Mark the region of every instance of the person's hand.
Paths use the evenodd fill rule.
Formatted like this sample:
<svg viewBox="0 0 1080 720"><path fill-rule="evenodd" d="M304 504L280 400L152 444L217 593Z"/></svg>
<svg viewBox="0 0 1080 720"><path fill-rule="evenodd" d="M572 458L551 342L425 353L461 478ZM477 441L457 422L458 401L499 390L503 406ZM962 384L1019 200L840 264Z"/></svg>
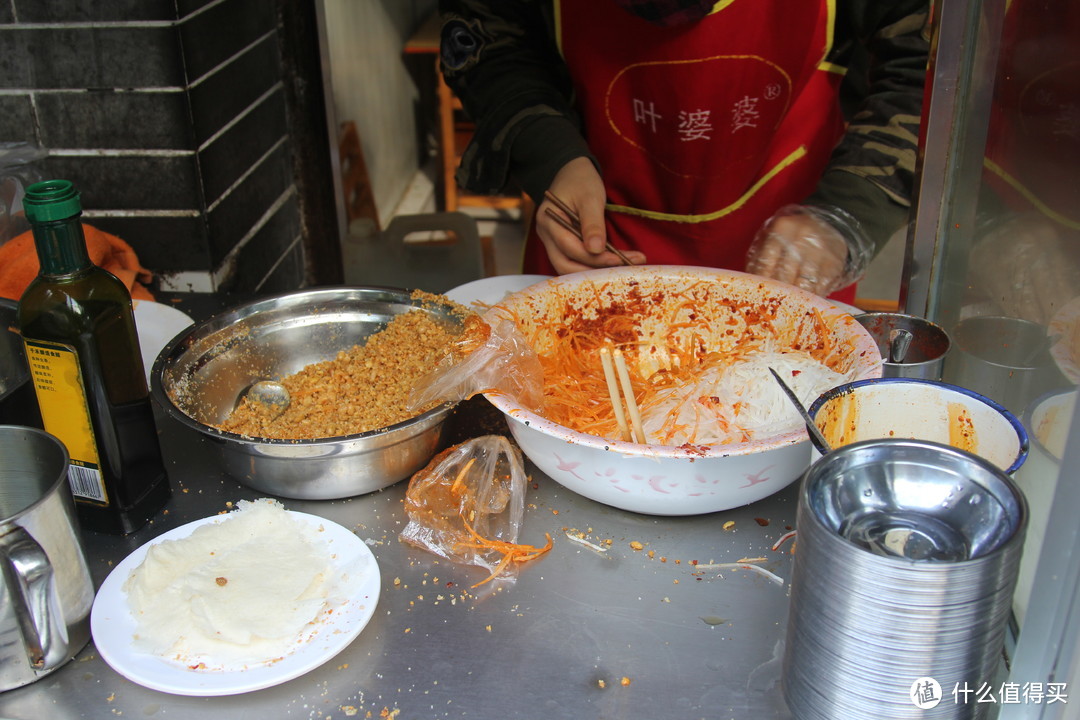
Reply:
<svg viewBox="0 0 1080 720"><path fill-rule="evenodd" d="M620 258L606 249L606 233L604 216L606 195L602 179L590 160L580 156L566 164L555 176L549 190L575 212L579 218L583 240L549 216L547 208L569 220L558 206L545 199L537 208L536 230L556 271L561 274L596 268L622 265ZM624 254L634 265L645 263L646 259L642 252L625 250Z"/></svg>
<svg viewBox="0 0 1080 720"><path fill-rule="evenodd" d="M1003 314L1044 325L1048 324L1055 314L1080 289L1080 248L1077 244L1078 238L1066 238L1059 228L1044 217L1032 213L1014 217L997 224L974 246L969 266L969 285L982 294Z"/></svg>
<svg viewBox="0 0 1080 720"><path fill-rule="evenodd" d="M747 272L780 280L823 296L850 284L846 276L849 265L849 245L841 233L811 208L795 205L783 207L761 227L748 251Z"/></svg>

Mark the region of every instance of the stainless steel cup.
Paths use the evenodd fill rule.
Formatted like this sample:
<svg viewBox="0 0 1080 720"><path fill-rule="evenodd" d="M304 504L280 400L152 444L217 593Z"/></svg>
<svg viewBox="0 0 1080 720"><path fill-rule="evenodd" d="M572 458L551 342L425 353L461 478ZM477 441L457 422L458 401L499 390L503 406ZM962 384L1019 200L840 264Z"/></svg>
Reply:
<svg viewBox="0 0 1080 720"><path fill-rule="evenodd" d="M998 402L1018 416L1022 415L1033 400L1052 390L1070 385L1055 365L1050 353L1051 341L1045 327L1023 319L999 316L977 316L961 320L952 331L956 346L945 365L944 379L948 382L972 389Z"/></svg>
<svg viewBox="0 0 1080 720"><path fill-rule="evenodd" d="M950 338L943 328L923 318L900 313L869 312L854 317L873 337L883 358L882 377L902 377L932 380L941 380L944 360L951 347ZM889 362L891 333L895 330L906 330L912 334L912 340L902 363Z"/></svg>
<svg viewBox="0 0 1080 720"><path fill-rule="evenodd" d="M0 427L0 561L3 583L0 599L0 691L25 685L58 669L77 654L90 640L89 618L95 591L80 540L74 505L67 479L68 451L56 437L36 428L8 425Z"/></svg>

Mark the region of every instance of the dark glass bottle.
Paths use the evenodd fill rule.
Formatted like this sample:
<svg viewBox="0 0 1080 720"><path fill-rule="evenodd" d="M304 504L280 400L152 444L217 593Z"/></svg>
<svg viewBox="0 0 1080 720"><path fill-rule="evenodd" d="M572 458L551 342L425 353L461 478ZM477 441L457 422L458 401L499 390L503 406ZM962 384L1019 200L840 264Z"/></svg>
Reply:
<svg viewBox="0 0 1080 720"><path fill-rule="evenodd" d="M20 299L17 316L45 429L66 443L71 459L68 475L82 527L112 534L127 534L143 526L168 500L170 489L161 454L138 341L129 291L117 277L90 262L81 221L81 197L68 180L51 180L30 185L23 200L40 263L40 271Z"/></svg>

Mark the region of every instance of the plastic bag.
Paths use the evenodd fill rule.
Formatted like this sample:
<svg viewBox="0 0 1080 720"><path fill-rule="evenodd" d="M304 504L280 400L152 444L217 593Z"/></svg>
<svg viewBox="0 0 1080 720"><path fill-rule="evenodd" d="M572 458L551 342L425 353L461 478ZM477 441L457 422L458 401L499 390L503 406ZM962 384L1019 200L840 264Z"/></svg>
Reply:
<svg viewBox="0 0 1080 720"><path fill-rule="evenodd" d="M462 443L438 454L427 466L412 477L405 497L405 507L409 522L399 536L401 540L455 562L486 568L492 574L472 587L483 584L496 577L516 579L517 566L522 562L533 559L551 547L550 534L546 547L540 548L516 543L523 520L527 480L520 451L503 436L485 435Z"/></svg>
<svg viewBox="0 0 1080 720"><path fill-rule="evenodd" d="M47 152L36 146L23 142L0 142L0 245L31 228L22 210L22 200L27 186L44 179L34 163L47 156Z"/></svg>
<svg viewBox="0 0 1080 720"><path fill-rule="evenodd" d="M494 327L478 317L460 337L452 351L437 364L434 370L418 380L410 395L409 405L414 410L448 401L462 401L482 392L499 392L513 398L522 407L535 412L542 410L543 396L543 371L537 356L510 319L501 319Z"/></svg>

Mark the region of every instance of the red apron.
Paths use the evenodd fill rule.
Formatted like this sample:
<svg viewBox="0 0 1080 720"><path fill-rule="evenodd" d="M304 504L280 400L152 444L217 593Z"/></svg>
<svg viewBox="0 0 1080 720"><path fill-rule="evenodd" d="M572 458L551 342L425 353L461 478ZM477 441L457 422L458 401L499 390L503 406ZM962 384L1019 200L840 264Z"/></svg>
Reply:
<svg viewBox="0 0 1080 720"><path fill-rule="evenodd" d="M561 49L573 77L589 146L600 162L608 196L607 231L616 247L642 249L652 264L684 264L744 270L746 253L756 231L783 204L802 201L813 191L844 128L836 93L843 71L823 62L831 47L835 9L833 0L794 3L789 0L726 0L702 21L685 27L662 28L630 14L610 0L554 0ZM542 245L533 232L526 247L525 272L554 274Z"/></svg>

